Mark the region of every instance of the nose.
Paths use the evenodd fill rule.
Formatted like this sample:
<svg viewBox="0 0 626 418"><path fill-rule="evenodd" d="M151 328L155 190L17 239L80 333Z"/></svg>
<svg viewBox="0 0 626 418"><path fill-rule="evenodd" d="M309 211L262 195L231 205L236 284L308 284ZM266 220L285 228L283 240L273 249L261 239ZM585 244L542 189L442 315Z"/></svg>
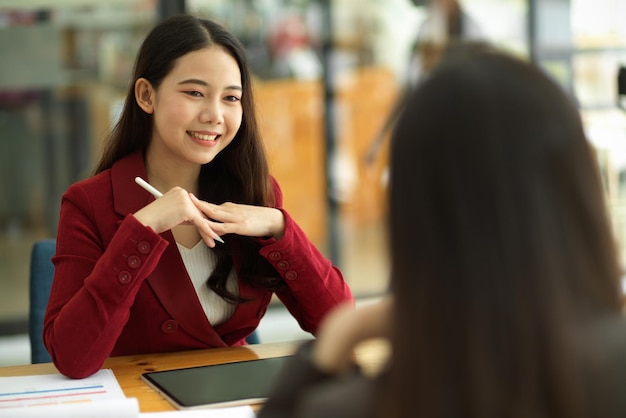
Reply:
<svg viewBox="0 0 626 418"><path fill-rule="evenodd" d="M200 114L200 119L202 123L221 124L223 121L223 112L222 105L219 100L212 99L206 101L203 106L202 110Z"/></svg>

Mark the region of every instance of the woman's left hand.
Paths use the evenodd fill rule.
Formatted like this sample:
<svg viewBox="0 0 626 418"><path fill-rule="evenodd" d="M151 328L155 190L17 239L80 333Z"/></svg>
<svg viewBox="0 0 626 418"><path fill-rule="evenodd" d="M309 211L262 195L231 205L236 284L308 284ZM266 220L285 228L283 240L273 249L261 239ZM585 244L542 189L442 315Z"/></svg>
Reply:
<svg viewBox="0 0 626 418"><path fill-rule="evenodd" d="M211 224L211 229L219 235L230 234L230 233L244 236L257 237L273 237L278 240L283 236L285 224L283 215L281 211L275 208L231 203L227 202L220 205L215 205L199 199L194 195L190 194L192 201L210 220L217 221Z"/></svg>

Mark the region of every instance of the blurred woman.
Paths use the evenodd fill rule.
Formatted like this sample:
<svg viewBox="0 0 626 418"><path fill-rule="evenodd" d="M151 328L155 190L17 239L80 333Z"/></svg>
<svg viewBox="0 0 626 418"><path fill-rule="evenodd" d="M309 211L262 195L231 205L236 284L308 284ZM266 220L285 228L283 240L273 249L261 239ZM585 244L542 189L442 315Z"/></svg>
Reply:
<svg viewBox="0 0 626 418"><path fill-rule="evenodd" d="M595 157L584 133L577 107L555 82L534 66L485 46L452 46L428 79L412 95L399 120L391 145L389 215L391 270L391 292L381 303L354 310L349 306L333 311L322 325L318 341L302 347L278 381L275 392L258 417L426 417L430 418L581 417L620 417L626 413L621 387L626 383L626 328L621 313L620 270ZM352 349L362 340L377 336L388 337L393 352L387 368L375 379L366 378L352 365Z"/></svg>

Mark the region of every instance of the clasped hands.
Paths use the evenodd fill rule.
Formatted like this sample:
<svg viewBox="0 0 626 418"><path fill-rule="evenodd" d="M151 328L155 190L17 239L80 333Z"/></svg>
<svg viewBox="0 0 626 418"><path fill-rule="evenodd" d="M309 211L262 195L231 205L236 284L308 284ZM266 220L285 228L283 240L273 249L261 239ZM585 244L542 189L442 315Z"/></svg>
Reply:
<svg viewBox="0 0 626 418"><path fill-rule="evenodd" d="M218 205L201 200L181 187L174 187L157 199L135 213L135 218L144 225L149 227L159 234L182 224L195 225L202 239L212 249L221 235L234 234L253 237L273 237L277 239L281 238L284 232L284 217L281 211L275 208L232 203L228 202Z"/></svg>

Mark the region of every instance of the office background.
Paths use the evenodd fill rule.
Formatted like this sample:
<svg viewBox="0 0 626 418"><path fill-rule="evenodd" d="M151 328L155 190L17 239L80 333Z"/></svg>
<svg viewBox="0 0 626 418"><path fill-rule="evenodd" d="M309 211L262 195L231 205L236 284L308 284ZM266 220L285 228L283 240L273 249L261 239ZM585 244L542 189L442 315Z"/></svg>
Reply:
<svg viewBox="0 0 626 418"><path fill-rule="evenodd" d="M386 290L388 276L385 227L385 148L368 160L368 155L406 79L411 47L421 23L428 17L427 9L408 0L116 0L101 2L84 0L0 0L0 364L28 362L27 328L28 302L28 269L31 246L36 240L55 236L61 194L71 183L90 175L107 130L118 114L136 53L145 34L160 17L184 11L217 20L236 33L246 45L256 81L261 127L273 171L285 192L285 206L324 253L340 266L359 301L375 297ZM487 40L544 66L578 100L590 141L596 148L622 259L626 261L626 112L618 104L626 102L618 93L617 80L619 66L626 66L626 3L622 0L460 0ZM278 305L262 323L261 337L268 341L305 337Z"/></svg>

